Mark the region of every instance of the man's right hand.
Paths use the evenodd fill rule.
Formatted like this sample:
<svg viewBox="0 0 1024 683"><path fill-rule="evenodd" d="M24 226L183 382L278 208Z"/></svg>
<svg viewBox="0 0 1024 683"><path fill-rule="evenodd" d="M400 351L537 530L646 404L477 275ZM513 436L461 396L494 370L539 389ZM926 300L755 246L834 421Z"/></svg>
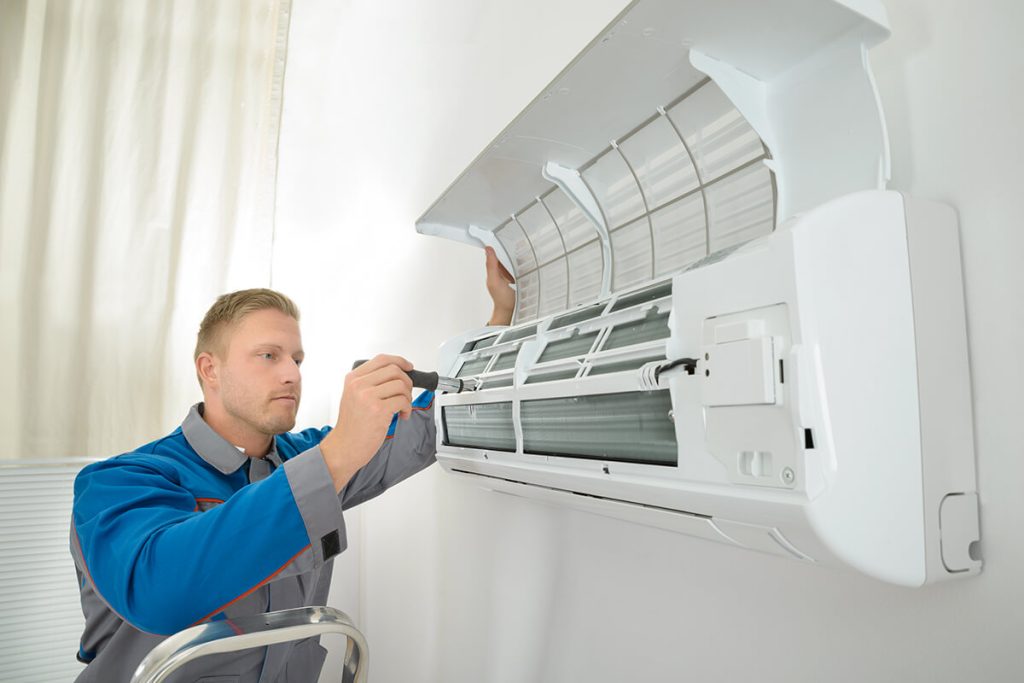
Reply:
<svg viewBox="0 0 1024 683"><path fill-rule="evenodd" d="M413 369L412 363L402 357L389 355L378 355L352 371L346 377L337 422L334 429L321 441L320 448L336 488L339 493L356 472L376 454L385 438L394 414L399 413L404 420L411 416L412 382L405 372Z"/></svg>

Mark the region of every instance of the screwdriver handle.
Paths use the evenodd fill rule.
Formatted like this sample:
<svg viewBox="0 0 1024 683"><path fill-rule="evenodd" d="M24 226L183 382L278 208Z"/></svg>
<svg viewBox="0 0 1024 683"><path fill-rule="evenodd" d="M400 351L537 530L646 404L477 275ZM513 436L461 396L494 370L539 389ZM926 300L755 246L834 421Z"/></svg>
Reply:
<svg viewBox="0 0 1024 683"><path fill-rule="evenodd" d="M430 391L435 391L438 386L439 376L437 372L426 372L413 369L406 372L415 387ZM367 360L357 360L353 365L353 370L364 364Z"/></svg>

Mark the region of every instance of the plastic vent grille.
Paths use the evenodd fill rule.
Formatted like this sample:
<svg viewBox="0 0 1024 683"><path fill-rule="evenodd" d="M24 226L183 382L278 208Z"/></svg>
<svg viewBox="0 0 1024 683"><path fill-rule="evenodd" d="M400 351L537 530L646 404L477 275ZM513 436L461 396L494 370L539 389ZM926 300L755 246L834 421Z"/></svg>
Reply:
<svg viewBox="0 0 1024 683"><path fill-rule="evenodd" d="M583 179L597 201L610 234L612 263L605 265L598 231L558 186L531 203L494 231L512 260L517 274L518 304L516 321L526 321L556 313L599 298L603 270L610 267L612 293L679 271L710 254L769 233L774 229L775 191L773 175L763 163L768 154L760 138L713 81L706 79L630 132L580 168Z"/></svg>

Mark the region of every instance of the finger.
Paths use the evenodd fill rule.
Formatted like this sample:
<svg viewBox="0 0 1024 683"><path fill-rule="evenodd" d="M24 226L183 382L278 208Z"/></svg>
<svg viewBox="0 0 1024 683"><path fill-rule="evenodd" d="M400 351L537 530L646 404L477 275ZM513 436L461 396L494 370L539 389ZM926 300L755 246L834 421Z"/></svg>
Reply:
<svg viewBox="0 0 1024 683"><path fill-rule="evenodd" d="M385 407L390 414L399 413L404 417L410 416L412 409L411 398L406 396L394 396L383 401Z"/></svg>
<svg viewBox="0 0 1024 683"><path fill-rule="evenodd" d="M380 354L367 361L351 372L356 376L361 376L370 374L383 367L389 365L395 365L404 370L410 370L414 368L408 360L400 356L384 354Z"/></svg>
<svg viewBox="0 0 1024 683"><path fill-rule="evenodd" d="M397 366L393 365L388 365L378 369L371 373L360 378L360 382L363 386L374 387L392 381L397 380L406 384L411 392L413 385L412 380L406 372Z"/></svg>
<svg viewBox="0 0 1024 683"><path fill-rule="evenodd" d="M394 365L389 365L378 369L363 378L366 383L372 385L380 384L394 380L401 380L408 383L412 386L413 381L408 372Z"/></svg>
<svg viewBox="0 0 1024 683"><path fill-rule="evenodd" d="M486 259L486 266L489 274L495 274L501 279L510 283L514 283L514 278L497 257L496 251L491 246L485 247Z"/></svg>
<svg viewBox="0 0 1024 683"><path fill-rule="evenodd" d="M502 276L506 280L511 284L515 284L515 279L511 273L507 270L503 264L499 260L498 267Z"/></svg>
<svg viewBox="0 0 1024 683"><path fill-rule="evenodd" d="M395 397L401 397L411 401L411 387L406 383L396 379L376 386L372 392L375 397L381 400L388 400Z"/></svg>
<svg viewBox="0 0 1024 683"><path fill-rule="evenodd" d="M396 365L401 369L406 371L414 369L412 363L403 357L397 355L385 354L378 354L366 364L374 363L376 367L382 367L388 365Z"/></svg>

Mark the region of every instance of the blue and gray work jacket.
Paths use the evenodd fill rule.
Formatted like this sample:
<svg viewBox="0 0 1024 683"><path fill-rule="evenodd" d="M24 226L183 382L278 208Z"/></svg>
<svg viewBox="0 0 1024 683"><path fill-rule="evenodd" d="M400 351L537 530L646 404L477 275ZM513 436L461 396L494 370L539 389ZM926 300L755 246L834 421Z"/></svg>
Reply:
<svg viewBox="0 0 1024 683"><path fill-rule="evenodd" d="M249 458L215 432L202 418L202 403L193 407L179 429L130 453L86 466L76 478L71 530L71 548L81 588L81 601L86 623L77 657L88 664L75 683L127 682L144 656L167 636L192 625L289 608L327 604L333 557L347 548L343 510L367 500L435 461L435 433L431 392L418 396L410 421L394 420L379 452L337 494L318 445L331 428L278 435L265 459ZM208 681L239 683L305 683L316 681L326 653L316 638L201 658L186 664L168 680L177 683Z"/></svg>

